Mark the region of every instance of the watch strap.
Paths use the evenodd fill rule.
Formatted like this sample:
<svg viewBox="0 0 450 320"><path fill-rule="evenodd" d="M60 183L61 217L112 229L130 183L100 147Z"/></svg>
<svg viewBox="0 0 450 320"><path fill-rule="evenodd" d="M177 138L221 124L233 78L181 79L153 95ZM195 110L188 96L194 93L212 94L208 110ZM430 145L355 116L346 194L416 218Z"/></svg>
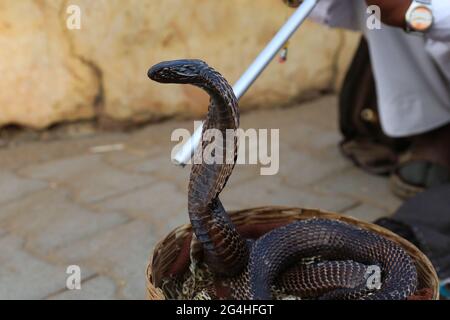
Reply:
<svg viewBox="0 0 450 320"><path fill-rule="evenodd" d="M432 0L413 0L413 2L416 2L427 5L432 5Z"/></svg>

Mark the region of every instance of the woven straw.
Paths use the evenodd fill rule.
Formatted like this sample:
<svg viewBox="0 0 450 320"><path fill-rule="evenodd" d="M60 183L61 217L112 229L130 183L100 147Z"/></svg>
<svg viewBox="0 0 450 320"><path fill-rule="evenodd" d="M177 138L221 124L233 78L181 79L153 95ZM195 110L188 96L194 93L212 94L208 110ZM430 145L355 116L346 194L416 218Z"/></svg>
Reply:
<svg viewBox="0 0 450 320"><path fill-rule="evenodd" d="M287 224L294 221L315 218L321 218L339 220L379 234L395 242L404 248L409 255L414 259L419 277L419 289L429 288L432 292L432 300L439 300L439 281L434 268L429 260L419 249L409 242L388 230L376 225L333 213L309 209L281 207L263 207L259 208L237 211L229 214L238 229L242 226L255 226L267 224ZM168 273L175 261L179 258L182 248L192 236L192 229L190 225L185 225L175 229L164 239L156 245L152 258L147 270L147 291L148 299L153 300L162 300L166 298L162 290L158 288L161 284L163 276Z"/></svg>

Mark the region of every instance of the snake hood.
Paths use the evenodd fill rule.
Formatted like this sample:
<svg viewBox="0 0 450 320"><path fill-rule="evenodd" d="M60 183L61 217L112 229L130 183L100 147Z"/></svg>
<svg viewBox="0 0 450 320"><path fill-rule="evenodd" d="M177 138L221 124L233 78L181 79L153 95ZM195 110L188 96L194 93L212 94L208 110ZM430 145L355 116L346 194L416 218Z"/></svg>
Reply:
<svg viewBox="0 0 450 320"><path fill-rule="evenodd" d="M221 203L218 197L225 186L234 168L237 157L237 135L235 130L239 127L239 111L237 99L232 88L222 75L202 61L184 59L180 60L162 62L152 67L148 72L149 78L160 83L188 84L200 87L210 95L210 103L206 120L203 127L202 138L202 144L197 148L191 171L188 195L188 209L191 223L197 238L202 244L207 265L217 274L228 276L233 276L240 273L247 265L249 254L245 239L240 236ZM205 161L203 150L212 146L214 162ZM217 139L215 134L219 131L223 139Z"/></svg>

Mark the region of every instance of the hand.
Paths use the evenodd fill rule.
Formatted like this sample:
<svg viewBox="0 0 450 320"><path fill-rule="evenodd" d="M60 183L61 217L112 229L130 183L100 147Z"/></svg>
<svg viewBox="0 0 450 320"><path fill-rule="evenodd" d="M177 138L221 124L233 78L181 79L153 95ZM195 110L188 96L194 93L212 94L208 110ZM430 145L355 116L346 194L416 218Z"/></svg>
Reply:
<svg viewBox="0 0 450 320"><path fill-rule="evenodd" d="M412 0L394 0L396 1L388 0L366 0L367 5L376 5L380 7L381 11L381 18L382 22L386 24L391 26L404 28L406 25L405 17L406 13L412 2Z"/></svg>
<svg viewBox="0 0 450 320"><path fill-rule="evenodd" d="M283 0L283 1L287 6L295 8L299 6L303 1L304 0Z"/></svg>

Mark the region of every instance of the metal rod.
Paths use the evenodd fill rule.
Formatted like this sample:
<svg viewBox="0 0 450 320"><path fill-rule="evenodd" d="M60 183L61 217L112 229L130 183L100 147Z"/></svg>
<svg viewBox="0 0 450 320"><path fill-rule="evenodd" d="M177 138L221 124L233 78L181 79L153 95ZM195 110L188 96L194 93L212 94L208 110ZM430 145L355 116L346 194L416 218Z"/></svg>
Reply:
<svg viewBox="0 0 450 320"><path fill-rule="evenodd" d="M266 47L258 56L247 70L235 84L233 88L235 95L239 99L245 94L250 87L270 63L277 54L282 48L285 43L290 39L295 32L310 14L318 2L320 0L304 0L299 7ZM196 130L191 138L182 146L180 150L173 159L173 162L181 166L185 166L194 154L195 150L200 143L202 132L202 126L199 126Z"/></svg>

